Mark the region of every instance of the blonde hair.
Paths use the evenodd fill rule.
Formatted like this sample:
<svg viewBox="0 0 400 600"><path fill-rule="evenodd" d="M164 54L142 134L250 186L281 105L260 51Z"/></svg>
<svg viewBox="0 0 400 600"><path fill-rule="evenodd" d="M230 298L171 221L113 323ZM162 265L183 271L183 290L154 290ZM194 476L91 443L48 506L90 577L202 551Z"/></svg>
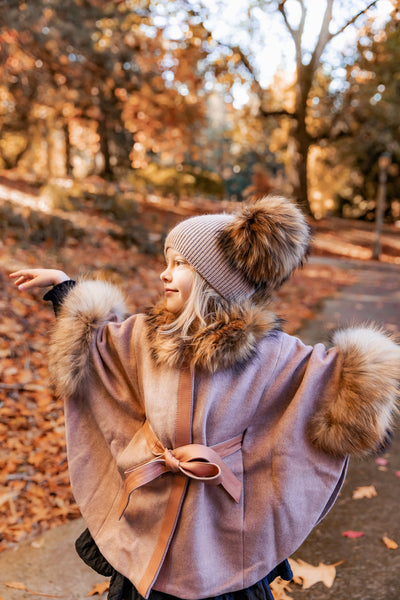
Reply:
<svg viewBox="0 0 400 600"><path fill-rule="evenodd" d="M197 330L210 324L215 318L217 311L223 310L227 311L228 307L228 303L217 291L213 289L203 277L198 272L193 269L193 282L191 291L188 299L185 304L183 309L172 322L160 328L163 334L172 334L179 333L183 339L187 339Z"/></svg>

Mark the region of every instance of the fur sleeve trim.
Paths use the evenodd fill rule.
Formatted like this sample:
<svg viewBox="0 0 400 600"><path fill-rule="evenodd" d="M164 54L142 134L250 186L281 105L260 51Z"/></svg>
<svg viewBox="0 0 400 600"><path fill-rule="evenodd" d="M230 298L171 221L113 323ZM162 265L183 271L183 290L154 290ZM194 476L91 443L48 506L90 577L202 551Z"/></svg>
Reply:
<svg viewBox="0 0 400 600"><path fill-rule="evenodd" d="M120 321L126 316L127 310L123 295L119 288L109 283L102 281L82 281L77 284L68 295L61 309L51 338L49 362L50 372L58 394L64 397L70 397L84 381L88 371L89 348L95 332L109 321Z"/></svg>
<svg viewBox="0 0 400 600"><path fill-rule="evenodd" d="M374 452L384 442L387 430L392 426L393 418L398 409L400 374L400 346L378 329L359 327L336 332L333 341L338 350L340 366L338 376L338 391L324 401L311 422L310 435L312 443L324 451L337 456L348 454L355 456L361 456Z"/></svg>

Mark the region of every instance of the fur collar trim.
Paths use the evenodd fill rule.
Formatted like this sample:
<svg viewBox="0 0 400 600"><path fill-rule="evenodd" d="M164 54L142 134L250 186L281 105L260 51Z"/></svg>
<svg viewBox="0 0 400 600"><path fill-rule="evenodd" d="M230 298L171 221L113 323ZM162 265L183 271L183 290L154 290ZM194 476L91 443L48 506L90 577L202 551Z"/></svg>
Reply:
<svg viewBox="0 0 400 600"><path fill-rule="evenodd" d="M237 304L229 304L229 312L221 310L207 325L195 330L186 337L181 336L180 332L166 333L162 331L175 320L176 315L166 310L163 301L151 309L146 319L147 333L152 357L158 365L165 364L171 368L194 367L211 373L221 370L241 366L248 360L255 356L258 342L264 337L281 329L281 322L274 314L263 306L257 305L247 302L241 305Z"/></svg>

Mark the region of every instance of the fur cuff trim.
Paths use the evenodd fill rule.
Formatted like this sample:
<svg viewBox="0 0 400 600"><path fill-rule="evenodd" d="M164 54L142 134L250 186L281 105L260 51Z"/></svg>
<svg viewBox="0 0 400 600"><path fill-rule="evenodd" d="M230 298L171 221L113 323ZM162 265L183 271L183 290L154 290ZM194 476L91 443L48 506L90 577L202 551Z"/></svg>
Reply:
<svg viewBox="0 0 400 600"><path fill-rule="evenodd" d="M121 321L126 315L127 311L125 301L122 293L115 285L102 281L82 281L76 285L68 295L61 309L51 338L49 362L50 372L56 386L56 390L59 395L65 397L71 396L83 382L87 372L87 365L90 344L97 329L109 321Z"/></svg>
<svg viewBox="0 0 400 600"><path fill-rule="evenodd" d="M325 402L312 420L310 434L312 443L326 452L338 456L349 455L360 456L375 452L385 439L387 431L392 425L393 418L398 409L400 374L400 346L378 329L361 327L336 332L333 341L338 350L341 361L337 394Z"/></svg>

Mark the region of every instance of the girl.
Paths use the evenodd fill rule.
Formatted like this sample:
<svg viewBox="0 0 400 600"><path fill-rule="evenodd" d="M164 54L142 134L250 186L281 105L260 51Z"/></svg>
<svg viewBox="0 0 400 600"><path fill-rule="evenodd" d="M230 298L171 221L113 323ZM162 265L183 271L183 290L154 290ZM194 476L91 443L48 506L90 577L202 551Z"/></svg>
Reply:
<svg viewBox="0 0 400 600"><path fill-rule="evenodd" d="M268 585L276 575L291 579L287 557L294 552L334 503L344 479L348 456L361 456L375 451L384 441L395 410L400 371L400 347L376 328L356 327L336 333L332 350L320 344L310 348L280 330L279 322L267 307L271 295L304 260L309 242L309 230L300 209L284 198L267 197L235 214L204 215L184 220L169 233L165 245L166 267L160 277L164 285L164 299L148 313L127 317L123 296L113 285L98 281L72 282L64 272L49 270L22 270L10 275L21 289L56 285L44 298L53 301L58 316L50 345L50 367L57 391L66 401L67 446L72 489L88 528L76 545L84 560L105 574L113 575L109 599L216 598L220 600L273 598Z"/></svg>

